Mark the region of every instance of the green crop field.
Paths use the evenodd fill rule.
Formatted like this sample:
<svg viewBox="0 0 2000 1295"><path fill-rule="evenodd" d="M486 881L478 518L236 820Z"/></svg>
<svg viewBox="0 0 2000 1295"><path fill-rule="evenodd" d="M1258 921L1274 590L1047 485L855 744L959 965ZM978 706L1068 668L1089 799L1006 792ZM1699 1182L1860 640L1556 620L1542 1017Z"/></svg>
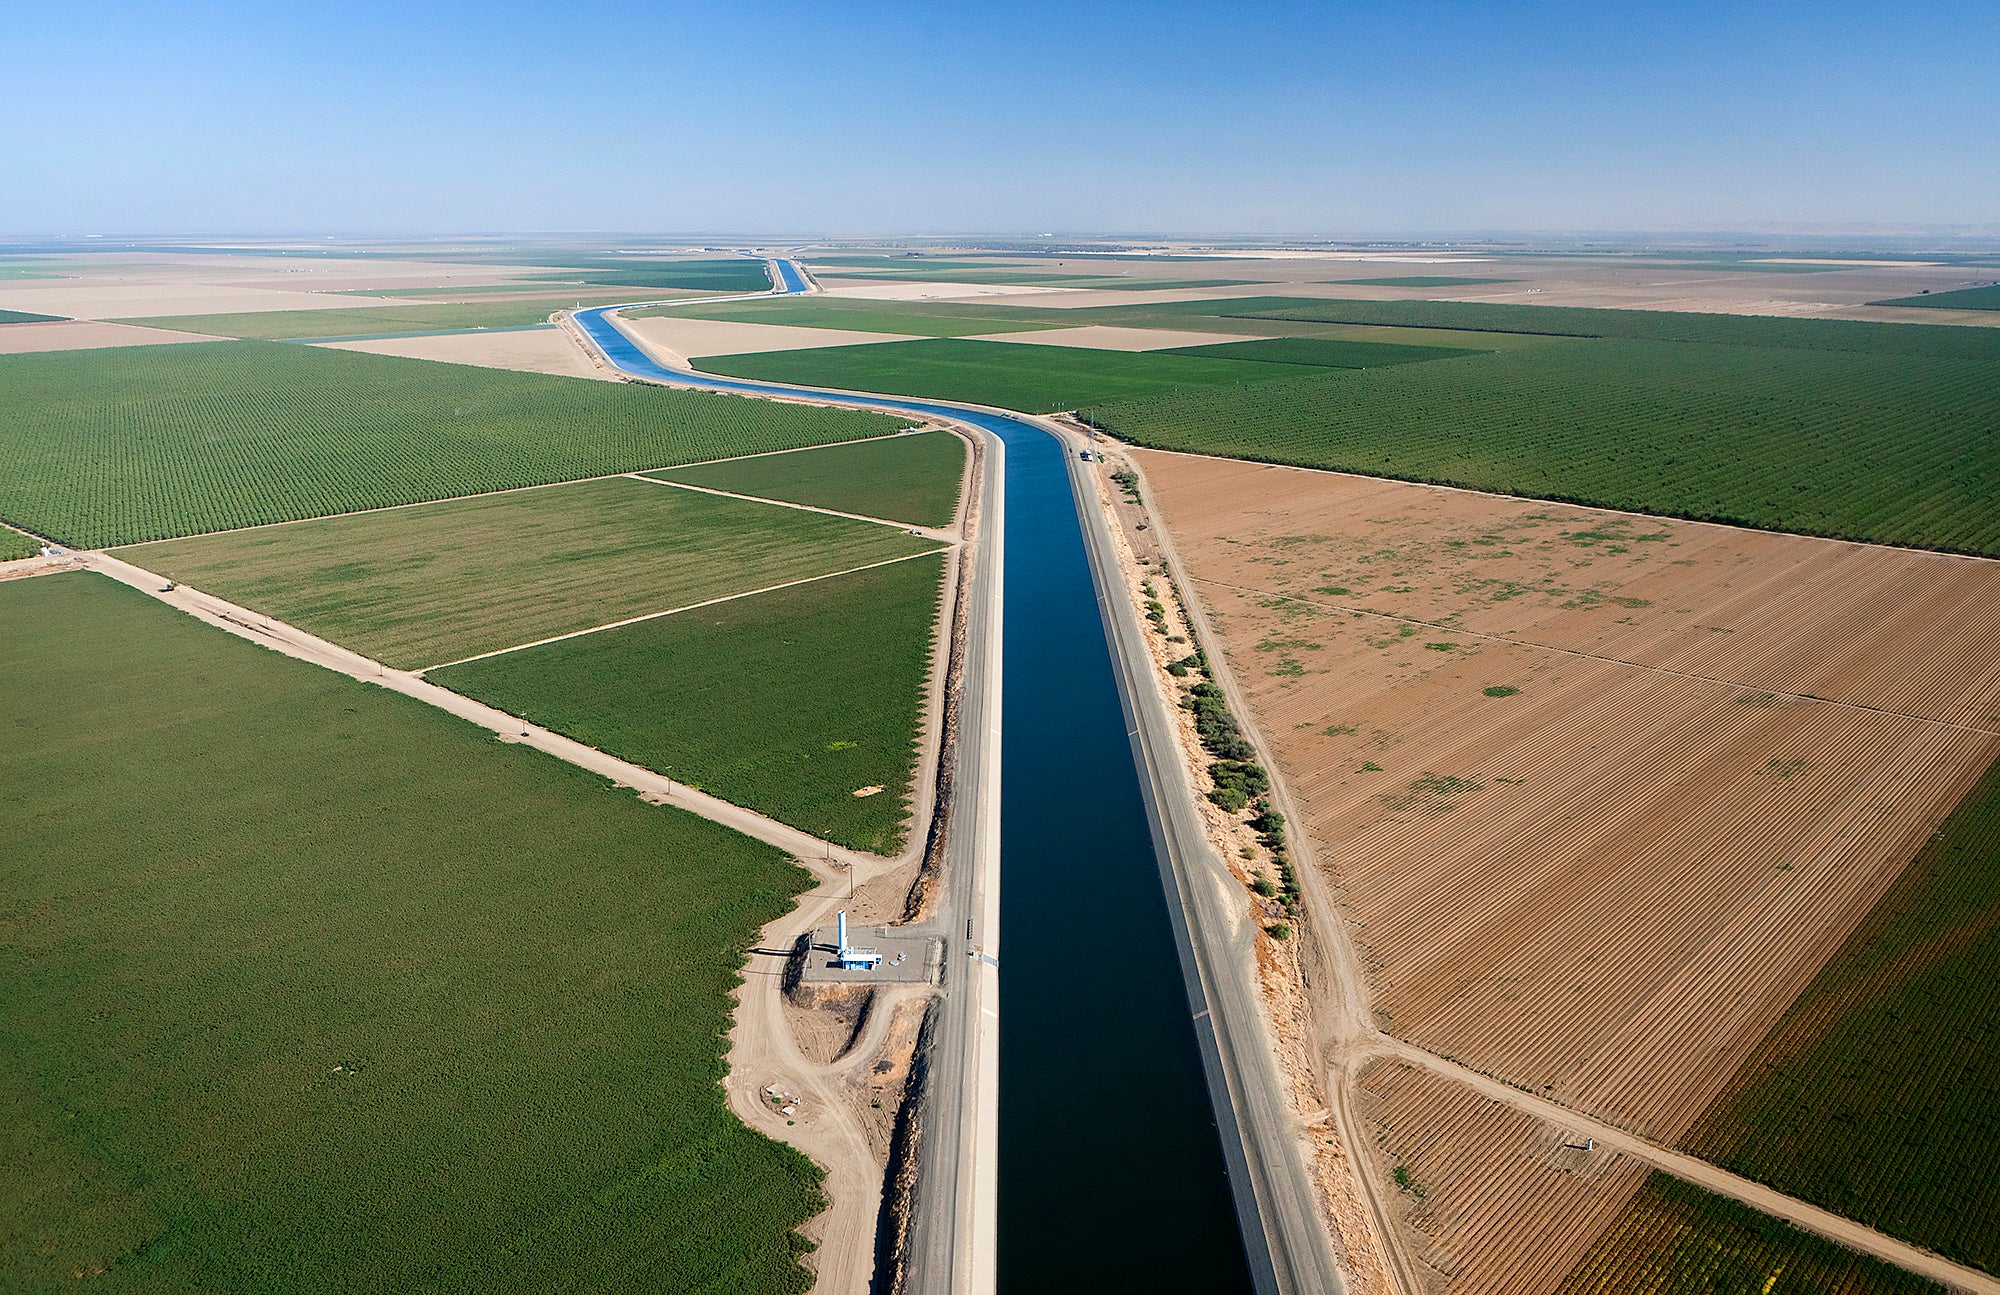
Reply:
<svg viewBox="0 0 2000 1295"><path fill-rule="evenodd" d="M516 301L350 308L125 319L121 323L240 339L283 340L385 335L491 328L518 328L546 323L553 312L574 307L579 297L569 296Z"/></svg>
<svg viewBox="0 0 2000 1295"><path fill-rule="evenodd" d="M1922 294L1870 303L1874 305L1966 310L2000 310L2000 285Z"/></svg>
<svg viewBox="0 0 2000 1295"><path fill-rule="evenodd" d="M647 475L743 494L934 527L950 526L958 506L966 454L964 442L949 432L928 432L805 451L756 456Z"/></svg>
<svg viewBox="0 0 2000 1295"><path fill-rule="evenodd" d="M1442 275L1413 275L1397 277L1323 281L1338 284L1406 288L1439 288L1471 286L1519 282L1515 279L1505 278L1473 277Z"/></svg>
<svg viewBox="0 0 2000 1295"><path fill-rule="evenodd" d="M1293 375L1295 367L1254 362L947 338L697 359L694 365L707 372L801 384L967 401L1042 414L1153 394L1170 399L1202 388L1274 381Z"/></svg>
<svg viewBox="0 0 2000 1295"><path fill-rule="evenodd" d="M1281 384L1201 390L1092 408L1092 416L1116 435L1146 446L1348 471L1774 529L2000 556L2000 359L1918 358L1889 354L1676 343L1548 339L1536 347L1364 371L1325 370ZM1927 334L1977 331L1900 325Z"/></svg>
<svg viewBox="0 0 2000 1295"><path fill-rule="evenodd" d="M155 543L119 552L136 565L284 621L398 668L417 669L633 617L930 550L936 543L887 526L727 498L624 477L612 478Z"/></svg>
<svg viewBox="0 0 2000 1295"><path fill-rule="evenodd" d="M0 561L4 561L36 556L40 550L39 542L18 531L0 527Z"/></svg>
<svg viewBox="0 0 2000 1295"><path fill-rule="evenodd" d="M440 670L430 677L439 683L681 781L853 848L893 854L905 841L907 806L941 590L942 556L928 556Z"/></svg>
<svg viewBox="0 0 2000 1295"><path fill-rule="evenodd" d="M627 257L600 257L596 258L558 258L533 263L559 266L565 273L532 276L539 279L582 278L594 285L614 287L733 292L763 292L773 287L767 262L749 258L728 258L700 261L652 261Z"/></svg>
<svg viewBox="0 0 2000 1295"><path fill-rule="evenodd" d="M881 415L260 342L0 356L0 389L6 392L7 416L0 424L0 519L78 547L97 547L872 436L896 431L904 423Z"/></svg>
<svg viewBox="0 0 2000 1295"><path fill-rule="evenodd" d="M2000 1272L2000 1177L1992 1151L2000 1145L2000 844L2000 764L1964 801L1738 1072L1738 1087L1715 1103L1684 1141L1689 1148L1738 1172L1988 1272Z"/></svg>
<svg viewBox="0 0 2000 1295"><path fill-rule="evenodd" d="M1176 348L1152 353L1157 354L1248 360L1270 363L1346 369L1360 369L1454 357L1478 353L1464 348L1413 345L1335 338L1277 338Z"/></svg>
<svg viewBox="0 0 2000 1295"><path fill-rule="evenodd" d="M1865 321L1438 301L1320 301L1275 297L1232 301L1167 303L1150 309L1170 315L1211 314L1240 318L1379 325L1838 352L1939 359L2000 360L2000 329L1956 328Z"/></svg>
<svg viewBox="0 0 2000 1295"><path fill-rule="evenodd" d="M14 310L0 310L0 325L42 322L57 322L67 317Z"/></svg>
<svg viewBox="0 0 2000 1295"><path fill-rule="evenodd" d="M468 286L443 285L431 287L347 289L334 291L331 295L389 299L412 298L447 298L510 295L517 297L536 295L544 297L553 290L550 283L537 281ZM597 285L579 278L573 285L565 289L565 295L572 303L579 295L585 298L623 295L626 290Z"/></svg>
<svg viewBox="0 0 2000 1295"><path fill-rule="evenodd" d="M1944 1295L1945 1288L1734 1202L1656 1172L1559 1289L1559 1295Z"/></svg>
<svg viewBox="0 0 2000 1295"><path fill-rule="evenodd" d="M0 712L7 715L0 844L0 1289L241 1292L630 1290L800 1292L809 1286L795 1229L822 1207L819 1172L802 1156L749 1131L725 1108L723 1036L744 951L808 879L776 850L633 794L415 702L237 640L97 575L73 572L0 585Z"/></svg>
<svg viewBox="0 0 2000 1295"><path fill-rule="evenodd" d="M915 262L907 264L894 264L874 269L835 270L818 276L833 279L881 280L1075 288L1145 290L1244 286L1258 281L1237 279L1185 279L1132 277L1097 273L1051 272L1029 268L998 268L987 266L963 269L952 266Z"/></svg>
<svg viewBox="0 0 2000 1295"><path fill-rule="evenodd" d="M941 337L951 337L1058 327L1065 322L1056 310L1024 318L994 313L994 308L935 303L918 303L817 297L803 300L784 298L768 300L640 308L625 313L631 318L666 316Z"/></svg>

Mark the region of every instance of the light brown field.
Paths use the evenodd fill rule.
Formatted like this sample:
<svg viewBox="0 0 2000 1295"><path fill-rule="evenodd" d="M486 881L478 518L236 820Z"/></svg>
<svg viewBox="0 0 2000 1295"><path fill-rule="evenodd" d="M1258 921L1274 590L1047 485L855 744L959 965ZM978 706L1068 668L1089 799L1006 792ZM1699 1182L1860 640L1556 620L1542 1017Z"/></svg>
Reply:
<svg viewBox="0 0 2000 1295"><path fill-rule="evenodd" d="M564 376L617 380L612 373L593 364L566 330L541 328L321 343L326 348Z"/></svg>
<svg viewBox="0 0 2000 1295"><path fill-rule="evenodd" d="M2000 563L1713 527L1330 474L1138 451L1159 509L1284 776L1316 857L1354 921L1382 1028L1422 1047L1665 1142L1685 1129L2000 748Z"/></svg>
<svg viewBox="0 0 2000 1295"><path fill-rule="evenodd" d="M1402 1220L1418 1239L1415 1259L1446 1278L1452 1295L1518 1295L1557 1288L1648 1178L1647 1167L1599 1148L1586 1150L1586 1140L1519 1111L1492 1102L1441 1076L1387 1059L1373 1064L1357 1078L1358 1106L1379 1140L1375 1150L1383 1180L1393 1183L1400 1166L1408 1184L1394 1188Z"/></svg>
<svg viewBox="0 0 2000 1295"><path fill-rule="evenodd" d="M744 354L913 340L910 335L812 327L770 325L747 322L694 319L665 316L621 319L623 326L639 335L646 343L684 359L715 355Z"/></svg>
<svg viewBox="0 0 2000 1295"><path fill-rule="evenodd" d="M206 335L96 321L68 320L69 321L11 324L0 328L0 354L18 354L208 341L216 340Z"/></svg>

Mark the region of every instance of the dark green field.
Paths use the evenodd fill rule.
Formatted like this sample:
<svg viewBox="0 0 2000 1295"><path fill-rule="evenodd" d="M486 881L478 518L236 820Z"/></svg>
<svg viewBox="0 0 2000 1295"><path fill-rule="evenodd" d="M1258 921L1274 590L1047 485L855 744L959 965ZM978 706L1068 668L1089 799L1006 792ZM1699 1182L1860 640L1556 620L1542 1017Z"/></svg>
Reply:
<svg viewBox="0 0 2000 1295"><path fill-rule="evenodd" d="M942 557L928 556L440 670L429 679L604 750L846 846L888 854L901 847L941 584ZM853 792L876 785L882 792L857 798Z"/></svg>
<svg viewBox="0 0 2000 1295"><path fill-rule="evenodd" d="M762 260L737 257L695 261L650 261L632 257L557 258L534 263L561 266L565 273L532 276L539 279L586 279L590 284L610 287L735 292L764 292L772 287L768 265Z"/></svg>
<svg viewBox="0 0 2000 1295"><path fill-rule="evenodd" d="M731 460L647 475L733 492L932 527L949 526L957 510L966 454L964 442L949 432L930 432L825 448Z"/></svg>
<svg viewBox="0 0 2000 1295"><path fill-rule="evenodd" d="M167 541L119 551L134 564L299 627L397 668L418 669L634 617L931 550L936 543L891 527L697 492L621 477Z"/></svg>
<svg viewBox="0 0 2000 1295"><path fill-rule="evenodd" d="M0 527L0 561L5 561L35 556L39 553L40 547L37 541L17 531Z"/></svg>
<svg viewBox="0 0 2000 1295"><path fill-rule="evenodd" d="M1889 353L1634 341L1550 340L1534 346L1405 366L1315 373L1283 384L1201 390L1093 408L1092 416L1113 433L1142 445L1430 482L1674 516L2000 556L2000 359L1926 358ZM1938 327L1882 325L1930 335L1984 331Z"/></svg>
<svg viewBox="0 0 2000 1295"><path fill-rule="evenodd" d="M2000 765L1994 766L1743 1066L1735 1090L1718 1100L1684 1141L1689 1149L1740 1173L1991 1273L2000 1268L2000 1090Z"/></svg>
<svg viewBox="0 0 2000 1295"><path fill-rule="evenodd" d="M0 424L0 518L81 548L104 546L879 435L905 425L886 416L724 396L511 372L265 342L241 342L0 357L8 415Z"/></svg>
<svg viewBox="0 0 2000 1295"><path fill-rule="evenodd" d="M67 317L14 310L0 310L0 325L39 322L57 322Z"/></svg>
<svg viewBox="0 0 2000 1295"><path fill-rule="evenodd" d="M1345 369L1360 369L1417 362L1481 353L1467 348L1433 347L1333 338L1276 338L1175 348L1152 354L1247 360L1269 363Z"/></svg>
<svg viewBox="0 0 2000 1295"><path fill-rule="evenodd" d="M1205 388L1267 382L1292 376L1292 366L1251 362L948 338L697 359L694 366L706 372L791 383L975 402L1034 413L1045 413L1152 395L1171 397Z"/></svg>
<svg viewBox="0 0 2000 1295"><path fill-rule="evenodd" d="M239 339L281 340L386 335L484 328L516 328L546 323L554 311L575 307L577 296L518 301L346 308L209 315L136 318L117 322Z"/></svg>
<svg viewBox="0 0 2000 1295"><path fill-rule="evenodd" d="M1021 317L963 305L860 300L823 297L802 300L783 298L766 301L725 302L703 305L639 308L626 313L631 318L667 316L942 337L953 337L1057 327L1061 319ZM1046 311L1041 316L1052 316L1058 312Z"/></svg>
<svg viewBox="0 0 2000 1295"><path fill-rule="evenodd" d="M1506 278L1472 277L1441 275L1412 275L1410 276L1326 281L1326 282L1360 286L1372 286L1406 288L1438 288L1471 286L1517 282L1517 280Z"/></svg>
<svg viewBox="0 0 2000 1295"><path fill-rule="evenodd" d="M1869 303L1874 305L1963 310L2000 310L2000 285L1924 294Z"/></svg>
<svg viewBox="0 0 2000 1295"><path fill-rule="evenodd" d="M229 637L99 576L75 572L0 585L0 706L9 724L0 759L0 1111L0 1289L223 1293L603 1290L802 1292L810 1284L794 1229L820 1208L819 1173L804 1157L748 1131L724 1106L722 1038L743 952L807 879L777 851L628 792L419 704Z"/></svg>
<svg viewBox="0 0 2000 1295"><path fill-rule="evenodd" d="M1727 1199L1656 1172L1559 1289L1559 1295L1944 1295L1943 1286L1855 1252Z"/></svg>
<svg viewBox="0 0 2000 1295"><path fill-rule="evenodd" d="M1956 328L1863 321L1439 301L1308 301L1300 298L1270 297L1235 301L1167 303L1150 309L1162 315L1213 314L1237 318L1359 324L1722 345L1946 359L2000 361L2000 329Z"/></svg>

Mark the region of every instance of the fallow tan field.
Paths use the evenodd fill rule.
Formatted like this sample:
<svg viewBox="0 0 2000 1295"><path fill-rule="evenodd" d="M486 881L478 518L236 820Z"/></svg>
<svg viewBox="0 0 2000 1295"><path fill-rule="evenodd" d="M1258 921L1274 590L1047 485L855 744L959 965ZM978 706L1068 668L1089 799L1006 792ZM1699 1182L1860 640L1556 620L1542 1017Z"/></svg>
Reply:
<svg viewBox="0 0 2000 1295"><path fill-rule="evenodd" d="M1352 926L1379 1028L1416 1046L1671 1146L1735 1079L1746 1058L2000 751L2000 562L1729 528L1344 475L1150 451L1128 451L1287 788L1313 859ZM1630 1166L1579 1177L1549 1174L1548 1130L1377 1066L1358 1087L1385 1154L1421 1163L1435 1198L1412 1209L1422 1248L1458 1290L1552 1291L1645 1177ZM1395 1114L1419 1108L1466 1124L1473 1149L1447 1154L1437 1139L1402 1148ZM1519 1237L1536 1239L1535 1277L1524 1282Z"/></svg>

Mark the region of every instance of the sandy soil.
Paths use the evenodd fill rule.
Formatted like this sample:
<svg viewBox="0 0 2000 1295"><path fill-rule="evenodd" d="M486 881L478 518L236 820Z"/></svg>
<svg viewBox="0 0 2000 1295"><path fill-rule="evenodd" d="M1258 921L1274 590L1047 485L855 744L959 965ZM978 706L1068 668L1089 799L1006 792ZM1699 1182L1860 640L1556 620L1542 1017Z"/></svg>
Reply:
<svg viewBox="0 0 2000 1295"><path fill-rule="evenodd" d="M1259 338L1244 335L1104 326L1087 326L1073 328L1001 333L972 337L967 340L1008 342L1032 345L1046 345L1133 352L1254 340Z"/></svg>
<svg viewBox="0 0 2000 1295"><path fill-rule="evenodd" d="M1296 470L1135 451L1249 712L1284 778L1300 852L1320 862L1368 970L1375 1027L1466 1067L1666 1143L1730 1080L1744 1057L2000 747L2000 563L1750 532ZM1453 1265L1504 1272L1512 1232L1447 1219ZM1479 1208L1513 1214L1504 1185L1472 1191ZM1336 978L1318 974L1320 1008Z"/></svg>
<svg viewBox="0 0 2000 1295"><path fill-rule="evenodd" d="M712 355L744 354L913 340L912 336L887 333L797 326L779 326L733 321L723 321L657 316L622 320L626 327L639 333L645 342L682 360Z"/></svg>
<svg viewBox="0 0 2000 1295"><path fill-rule="evenodd" d="M85 320L71 320L58 322L13 324L0 327L0 354L15 354L109 348L140 345L211 341L215 339L207 335Z"/></svg>
<svg viewBox="0 0 2000 1295"><path fill-rule="evenodd" d="M323 343L328 348L511 370L617 381L616 376L590 360L563 331L556 329L530 329Z"/></svg>
<svg viewBox="0 0 2000 1295"><path fill-rule="evenodd" d="M0 308L55 314L90 319L354 308L365 309L397 304L388 300L188 281L157 283L129 283L70 280L48 283L25 281L16 286L0 286Z"/></svg>

